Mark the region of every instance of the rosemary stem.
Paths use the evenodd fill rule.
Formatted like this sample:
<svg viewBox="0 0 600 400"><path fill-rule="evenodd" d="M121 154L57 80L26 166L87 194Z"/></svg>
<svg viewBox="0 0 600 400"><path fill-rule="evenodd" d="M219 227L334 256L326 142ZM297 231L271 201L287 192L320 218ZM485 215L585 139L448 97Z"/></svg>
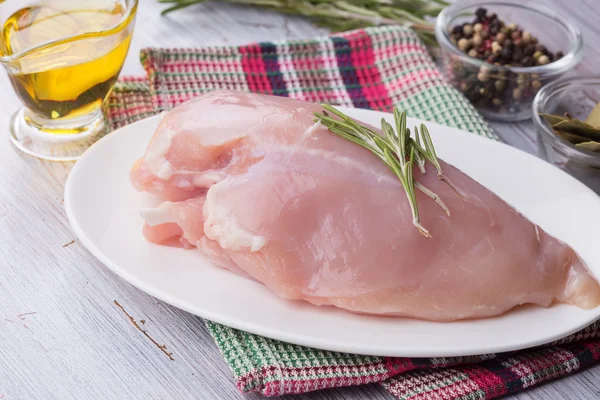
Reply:
<svg viewBox="0 0 600 400"><path fill-rule="evenodd" d="M449 217L452 214L441 198L437 194L433 192L417 181L415 181L415 187L418 189L423 193L435 201L446 213Z"/></svg>
<svg viewBox="0 0 600 400"><path fill-rule="evenodd" d="M452 189L456 196L463 200L468 201L468 196L455 185L452 182L445 174L441 173L439 175L438 173L438 178L445 183Z"/></svg>
<svg viewBox="0 0 600 400"><path fill-rule="evenodd" d="M437 16L446 4L443 0L416 0L404 1L388 0L384 1L378 0L222 0L228 3L260 7L287 14L304 16L312 20L316 25L328 28L333 31L342 31L370 26L391 25L402 25L413 29L422 40L433 47L437 45L433 34L434 25L424 18ZM171 5L162 11L162 15L196 4L202 3L206 0L157 0L158 2Z"/></svg>
<svg viewBox="0 0 600 400"><path fill-rule="evenodd" d="M466 198L443 173L427 128L422 124L420 131L415 127L415 138L410 138L411 130L406 127L406 112L400 112L395 106L393 110L394 127L384 119L381 120L381 134L360 123L331 106L326 104L322 104L324 111L320 113L315 113L316 121L319 121L333 133L343 138L361 146L370 151L380 159L398 179L403 187L410 206L412 217L412 223L424 237L431 237L430 233L421 223L415 190L419 190L435 202L450 217L450 210L438 195L413 178L413 169L416 165L422 174L426 173L426 161L431 162L437 170L438 178L450 186L459 197Z"/></svg>
<svg viewBox="0 0 600 400"><path fill-rule="evenodd" d="M387 164L401 182L405 190L406 196L411 207L412 219L413 225L417 228L420 233L426 237L431 237L430 233L422 225L420 221L419 212L415 197L414 188L411 176L411 181L407 181L407 175L402 170L402 163L395 159L387 148L384 151L384 156Z"/></svg>

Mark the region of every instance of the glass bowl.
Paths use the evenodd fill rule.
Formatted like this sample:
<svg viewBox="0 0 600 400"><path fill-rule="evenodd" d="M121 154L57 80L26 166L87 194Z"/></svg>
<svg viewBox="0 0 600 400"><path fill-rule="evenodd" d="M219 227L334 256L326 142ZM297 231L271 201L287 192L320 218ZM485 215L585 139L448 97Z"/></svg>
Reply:
<svg viewBox="0 0 600 400"><path fill-rule="evenodd" d="M594 152L579 148L557 135L546 120L537 113L563 115L567 112L575 118L584 120L594 107L600 100L600 77L576 77L560 79L547 85L538 92L533 101L533 119L538 135L538 152L541 157L569 173L600 194L600 152Z"/></svg>
<svg viewBox="0 0 600 400"><path fill-rule="evenodd" d="M582 58L583 41L578 28L565 17L538 3L526 3L522 1L493 1L463 0L446 7L439 15L436 22L435 35L439 44L444 73L451 83L468 98L483 116L491 120L514 122L531 118L531 108L533 99L537 91L546 84L573 68ZM527 67L507 67L488 63L465 54L451 41L450 30L458 24L472 23L475 18L475 11L480 7L497 14L499 18L507 24L515 23L524 30L528 31L553 53L560 51L564 53L563 57L546 65Z"/></svg>
<svg viewBox="0 0 600 400"><path fill-rule="evenodd" d="M9 127L9 139L18 149L30 155L53 161L74 161L107 132L102 107L117 80L129 50L135 24L139 0L102 1L96 0L54 0L50 1L30 0L2 0L0 6L0 21L4 28L0 44L0 63L6 70L14 92L23 105L12 117Z"/></svg>

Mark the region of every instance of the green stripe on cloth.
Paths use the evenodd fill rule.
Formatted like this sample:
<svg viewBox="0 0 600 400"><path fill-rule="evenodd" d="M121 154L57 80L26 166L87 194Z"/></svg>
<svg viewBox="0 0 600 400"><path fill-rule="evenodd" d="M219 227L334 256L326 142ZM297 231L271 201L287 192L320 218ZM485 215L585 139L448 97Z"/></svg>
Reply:
<svg viewBox="0 0 600 400"><path fill-rule="evenodd" d="M381 357L364 356L326 351L299 346L254 335L211 322L206 320L206 325L235 376L238 377L238 386L243 393L258 388L263 388L273 384L277 385L281 382L289 383L310 381L314 384L318 381L324 382L328 380L341 379L357 380L374 375L387 375L388 371Z"/></svg>
<svg viewBox="0 0 600 400"><path fill-rule="evenodd" d="M399 27L380 27L352 31L321 38L237 46L190 49L144 49L140 56L149 78L124 78L117 84L105 106L105 114L110 130L172 108L190 98L215 89L254 90L266 93L282 93L297 99L350 106L355 104L383 109L395 104L414 117L458 128L492 139L498 139L488 125L462 95L444 80L423 45L412 31ZM421 359L373 357L324 351L290 344L241 331L205 320L208 328L231 371L240 392L256 391L268 396L307 392L327 388L379 382L391 393L401 399L410 400L438 398L446 400L469 399L489 399L521 390L593 365L600 359L600 324L595 324L574 335L545 347L504 355Z"/></svg>
<svg viewBox="0 0 600 400"><path fill-rule="evenodd" d="M108 123L108 131L112 131L127 124L155 115L157 111L152 102L150 94L150 87L146 78L128 78L122 80L115 85L111 94L105 103L104 108L104 112L105 118Z"/></svg>
<svg viewBox="0 0 600 400"><path fill-rule="evenodd" d="M441 124L457 128L493 139L498 139L496 135L490 130L487 124L483 124L478 116L473 106L469 104L465 105L460 102L462 96L453 88L446 86L437 86L429 88L398 101L396 104L399 108L407 111L407 115L413 117L429 121L434 121Z"/></svg>

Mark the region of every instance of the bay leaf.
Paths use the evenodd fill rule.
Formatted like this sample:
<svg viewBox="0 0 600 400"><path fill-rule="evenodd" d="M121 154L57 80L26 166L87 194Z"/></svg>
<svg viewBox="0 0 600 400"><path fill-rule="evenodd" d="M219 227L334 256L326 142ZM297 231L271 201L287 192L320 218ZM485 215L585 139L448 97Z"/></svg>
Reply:
<svg viewBox="0 0 600 400"><path fill-rule="evenodd" d="M600 152L600 142L592 141L588 142L585 142L576 144L577 148L581 148L594 152Z"/></svg>
<svg viewBox="0 0 600 400"><path fill-rule="evenodd" d="M592 141L600 141L600 129L596 129L584 122L576 119L567 119L553 125L554 130L564 131L586 137Z"/></svg>
<svg viewBox="0 0 600 400"><path fill-rule="evenodd" d="M596 105L586 118L585 122L589 125L595 128L600 128L600 102L596 104Z"/></svg>
<svg viewBox="0 0 600 400"><path fill-rule="evenodd" d="M567 119L568 118L557 115L541 113L539 113L540 116L546 119L547 122L552 126L559 123L560 122L567 120Z"/></svg>
<svg viewBox="0 0 600 400"><path fill-rule="evenodd" d="M589 142L589 138L572 133L564 131L555 131L556 134L560 136L564 139L573 144L577 144L587 142Z"/></svg>
<svg viewBox="0 0 600 400"><path fill-rule="evenodd" d="M572 118L570 115L566 114L566 116L555 115L551 114L539 113L541 117L545 118L547 122L551 125L555 132L565 139L574 144L593 141L600 142L600 129L596 129L592 126L580 120Z"/></svg>

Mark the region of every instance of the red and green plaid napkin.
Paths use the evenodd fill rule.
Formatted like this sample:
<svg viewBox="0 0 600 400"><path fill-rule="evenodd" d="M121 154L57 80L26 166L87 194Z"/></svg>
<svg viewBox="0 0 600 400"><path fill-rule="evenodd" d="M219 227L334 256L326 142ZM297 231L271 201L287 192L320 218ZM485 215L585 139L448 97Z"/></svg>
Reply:
<svg viewBox="0 0 600 400"><path fill-rule="evenodd" d="M106 106L106 117L112 129L169 109L198 94L220 88L265 93L312 101L388 111L396 104L411 116L452 126L495 139L494 133L468 102L443 79L424 46L412 31L398 27L380 27L352 31L311 40L257 43L238 47L208 47L193 49L147 49L142 51L141 59L148 74L148 78L123 78L113 92ZM470 357L418 359L365 356L324 351L290 344L262 337L207 321L207 326L230 368L241 392L257 391L269 396L307 392L327 388L379 382L392 394L401 399L489 399L522 390L590 366L600 360L600 324L595 324L576 334L553 344L508 354L493 354Z"/></svg>

